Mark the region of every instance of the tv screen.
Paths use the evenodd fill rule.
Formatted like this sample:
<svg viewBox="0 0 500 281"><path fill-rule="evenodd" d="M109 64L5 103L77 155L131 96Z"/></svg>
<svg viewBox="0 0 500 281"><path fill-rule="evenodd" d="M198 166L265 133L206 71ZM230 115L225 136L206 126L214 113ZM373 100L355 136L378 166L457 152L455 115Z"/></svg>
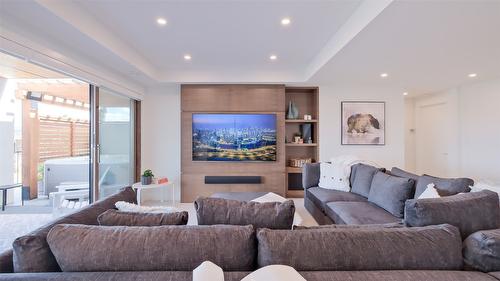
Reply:
<svg viewBox="0 0 500 281"><path fill-rule="evenodd" d="M276 161L276 114L192 114L192 157L193 161Z"/></svg>

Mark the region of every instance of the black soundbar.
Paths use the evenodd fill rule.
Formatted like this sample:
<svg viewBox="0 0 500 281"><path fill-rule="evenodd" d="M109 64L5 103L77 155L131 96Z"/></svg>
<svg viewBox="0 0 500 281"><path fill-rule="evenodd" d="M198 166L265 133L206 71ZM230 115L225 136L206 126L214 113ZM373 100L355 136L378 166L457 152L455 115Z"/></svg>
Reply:
<svg viewBox="0 0 500 281"><path fill-rule="evenodd" d="M260 184L261 182L261 176L205 176L205 184Z"/></svg>

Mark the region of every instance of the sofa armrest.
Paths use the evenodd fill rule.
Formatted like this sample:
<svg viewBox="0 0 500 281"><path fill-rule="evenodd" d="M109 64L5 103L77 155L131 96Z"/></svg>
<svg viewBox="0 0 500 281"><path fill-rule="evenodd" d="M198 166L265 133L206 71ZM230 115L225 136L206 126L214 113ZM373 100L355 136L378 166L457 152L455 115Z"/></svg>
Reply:
<svg viewBox="0 0 500 281"><path fill-rule="evenodd" d="M320 178L320 163L308 163L303 166L302 171L302 184L304 189L309 189L307 188L318 186L318 185Z"/></svg>
<svg viewBox="0 0 500 281"><path fill-rule="evenodd" d="M463 250L464 262L467 267L484 272L489 272L500 271L500 229L496 229L492 230L487 230L475 232L466 238L463 243Z"/></svg>
<svg viewBox="0 0 500 281"><path fill-rule="evenodd" d="M12 273L14 272L13 265L13 250L11 249L0 254L0 273Z"/></svg>

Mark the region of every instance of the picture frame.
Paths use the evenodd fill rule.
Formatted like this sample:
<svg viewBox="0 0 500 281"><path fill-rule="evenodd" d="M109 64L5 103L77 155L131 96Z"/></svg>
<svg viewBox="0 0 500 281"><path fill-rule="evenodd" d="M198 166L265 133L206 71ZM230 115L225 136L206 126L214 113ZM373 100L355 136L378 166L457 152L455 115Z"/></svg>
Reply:
<svg viewBox="0 0 500 281"><path fill-rule="evenodd" d="M385 140L385 102L381 101L341 101L341 145L385 145L386 141Z"/></svg>

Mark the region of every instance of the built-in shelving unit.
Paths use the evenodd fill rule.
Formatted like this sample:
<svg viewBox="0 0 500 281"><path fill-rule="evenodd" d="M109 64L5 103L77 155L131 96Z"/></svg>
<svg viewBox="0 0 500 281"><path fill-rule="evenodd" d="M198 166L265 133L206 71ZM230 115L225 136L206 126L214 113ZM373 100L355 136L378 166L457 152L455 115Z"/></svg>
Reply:
<svg viewBox="0 0 500 281"><path fill-rule="evenodd" d="M287 142L285 145L286 165L286 193L287 197L303 197L302 180L302 168L292 167L289 166L290 159L305 158L311 158L313 162L318 161L319 155L319 93L318 87L286 87L285 92L286 108L291 100L299 110L299 119L285 119L285 134ZM301 133L301 124L311 124L311 133L312 143L291 143L295 134ZM303 120L304 115L311 115L313 120Z"/></svg>

